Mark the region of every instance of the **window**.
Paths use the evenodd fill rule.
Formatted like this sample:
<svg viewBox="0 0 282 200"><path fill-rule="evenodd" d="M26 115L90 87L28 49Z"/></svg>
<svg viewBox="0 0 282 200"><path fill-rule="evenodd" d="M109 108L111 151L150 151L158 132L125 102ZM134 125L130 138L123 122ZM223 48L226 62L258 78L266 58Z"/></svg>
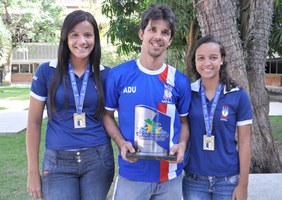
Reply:
<svg viewBox="0 0 282 200"><path fill-rule="evenodd" d="M34 63L33 66L34 66L33 69L34 69L33 72L30 73L35 73L37 70L39 66L39 64L38 63Z"/></svg>
<svg viewBox="0 0 282 200"><path fill-rule="evenodd" d="M270 74L282 74L282 58L277 58L273 59L268 59L266 63L265 69L265 73Z"/></svg>
<svg viewBox="0 0 282 200"><path fill-rule="evenodd" d="M12 72L13 74L18 73L22 73L26 74L27 73L31 73L31 74L36 72L37 68L39 67L39 63L32 63L28 64L12 64Z"/></svg>
<svg viewBox="0 0 282 200"><path fill-rule="evenodd" d="M279 66L277 67L278 69L278 74L282 74L282 59L281 61L278 61L277 65Z"/></svg>
<svg viewBox="0 0 282 200"><path fill-rule="evenodd" d="M12 73L19 73L19 65L17 64L12 64Z"/></svg>
<svg viewBox="0 0 282 200"><path fill-rule="evenodd" d="M30 66L29 64L20 64L20 73L30 73L30 68L29 70Z"/></svg>

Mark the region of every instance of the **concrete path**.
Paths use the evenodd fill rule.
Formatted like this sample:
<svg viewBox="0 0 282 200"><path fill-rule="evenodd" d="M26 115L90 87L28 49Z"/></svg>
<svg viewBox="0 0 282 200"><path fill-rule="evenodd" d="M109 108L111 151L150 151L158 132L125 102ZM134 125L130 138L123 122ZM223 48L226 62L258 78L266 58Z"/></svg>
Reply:
<svg viewBox="0 0 282 200"><path fill-rule="evenodd" d="M276 102L270 102L270 108L269 115L272 116L282 116L282 103Z"/></svg>
<svg viewBox="0 0 282 200"><path fill-rule="evenodd" d="M18 133L26 128L27 124L27 120L28 112L27 110L19 111L15 111L5 110L0 112L0 125L1 129L0 130L0 134L5 134Z"/></svg>
<svg viewBox="0 0 282 200"><path fill-rule="evenodd" d="M17 134L26 129L27 125L28 114L28 110L15 111L5 110L4 111L0 111L0 135L13 134ZM46 110L43 115L43 119L47 117Z"/></svg>
<svg viewBox="0 0 282 200"><path fill-rule="evenodd" d="M281 200L282 198L282 174L280 173L272 173L274 174L269 173L271 174L250 174L249 179L249 185L248 190L249 194L248 196L248 200Z"/></svg>
<svg viewBox="0 0 282 200"><path fill-rule="evenodd" d="M0 135L13 134L17 134L22 131L26 129L27 125L28 113L29 101L8 101L0 100L0 107L4 107L8 109L3 110L0 110ZM47 117L46 110L43 115L43 118Z"/></svg>

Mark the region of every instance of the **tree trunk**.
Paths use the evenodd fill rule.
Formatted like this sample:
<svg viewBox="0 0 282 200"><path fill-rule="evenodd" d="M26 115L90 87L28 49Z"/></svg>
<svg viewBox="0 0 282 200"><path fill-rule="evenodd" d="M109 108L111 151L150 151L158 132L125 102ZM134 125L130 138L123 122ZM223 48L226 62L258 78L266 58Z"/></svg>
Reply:
<svg viewBox="0 0 282 200"><path fill-rule="evenodd" d="M3 71L3 84L8 85L12 84L11 83L11 62L13 50L11 47L11 51L8 54L7 59L7 63L4 64Z"/></svg>
<svg viewBox="0 0 282 200"><path fill-rule="evenodd" d="M229 0L211 0L207 1L197 0L193 0L194 5L198 21L201 28L201 32L203 36L209 34L217 36L221 39L225 48L227 56L226 55L227 69L232 78L240 84L244 88L248 91L248 87L247 72L246 74L243 52L240 38L238 33L236 17L236 8L233 3Z"/></svg>
<svg viewBox="0 0 282 200"><path fill-rule="evenodd" d="M253 109L253 113L252 140L252 154L251 171L255 173L280 172L282 171L282 167L278 152L275 146L271 131L269 120L268 118L269 114L269 96L265 86L264 78L265 74L265 65L268 48L268 41L270 34L270 27L271 27L274 2L273 0L254 0L250 1L243 1L241 12L244 20L242 24L242 36L245 42L245 46L244 47L246 54L247 73L249 82L250 92Z"/></svg>
<svg viewBox="0 0 282 200"><path fill-rule="evenodd" d="M191 67L191 63L190 56L192 52L195 41L197 40L200 34L200 30L198 25L196 25L194 20L193 19L190 23L189 33L186 36L186 41L188 45L187 46L185 53L185 62L184 73L188 76L191 81L196 81L195 70L195 69ZM196 21L196 18L195 19Z"/></svg>
<svg viewBox="0 0 282 200"><path fill-rule="evenodd" d="M250 24L247 28L243 26L248 31L243 38L248 40L244 43L245 54L242 47L237 26L237 19L236 14L238 1L222 0L213 0L207 1L197 0L193 0L194 5L198 21L201 28L202 35L212 34L221 38L226 50L227 68L232 78L237 81L240 85L248 91L250 95L253 108L252 143L252 157L251 170L253 173L272 172L281 172L281 163L279 159L278 153L275 149L268 118L269 104L268 95L265 88L264 79L264 67L266 59L266 54L268 47L269 32L272 14L273 0L254 0L250 6L250 14L244 6L245 12L249 13ZM242 20L249 17L246 15L242 15ZM247 53L246 58L243 56Z"/></svg>

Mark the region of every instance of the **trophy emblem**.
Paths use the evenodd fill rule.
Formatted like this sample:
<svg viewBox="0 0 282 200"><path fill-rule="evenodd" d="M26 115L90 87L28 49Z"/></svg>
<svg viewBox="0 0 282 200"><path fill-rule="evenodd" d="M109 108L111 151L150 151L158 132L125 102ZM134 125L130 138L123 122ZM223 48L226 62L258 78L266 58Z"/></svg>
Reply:
<svg viewBox="0 0 282 200"><path fill-rule="evenodd" d="M169 155L170 145L170 137L171 121L171 117L161 112L156 109L143 105L137 105L135 108L135 117L134 140L134 147L137 153L127 153L127 157L142 159L165 160L176 160L176 156Z"/></svg>

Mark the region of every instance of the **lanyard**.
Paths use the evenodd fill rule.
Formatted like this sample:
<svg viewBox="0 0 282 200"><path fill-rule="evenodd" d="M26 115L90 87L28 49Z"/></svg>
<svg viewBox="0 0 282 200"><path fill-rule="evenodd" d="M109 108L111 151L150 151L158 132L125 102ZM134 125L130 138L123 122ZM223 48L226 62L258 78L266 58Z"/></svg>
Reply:
<svg viewBox="0 0 282 200"><path fill-rule="evenodd" d="M201 99L203 112L205 123L206 132L208 136L211 136L212 134L212 128L213 118L218 101L221 91L222 86L220 82L217 88L215 96L212 102L212 106L209 114L208 112L206 100L204 88L202 82L201 84Z"/></svg>
<svg viewBox="0 0 282 200"><path fill-rule="evenodd" d="M87 65L83 80L83 81L82 85L81 90L79 95L76 81L73 68L70 62L69 64L69 72L72 88L75 100L76 108L78 114L81 114L82 112L83 105L84 101L85 94L86 92L86 88L88 80L89 74L90 69L89 64Z"/></svg>

